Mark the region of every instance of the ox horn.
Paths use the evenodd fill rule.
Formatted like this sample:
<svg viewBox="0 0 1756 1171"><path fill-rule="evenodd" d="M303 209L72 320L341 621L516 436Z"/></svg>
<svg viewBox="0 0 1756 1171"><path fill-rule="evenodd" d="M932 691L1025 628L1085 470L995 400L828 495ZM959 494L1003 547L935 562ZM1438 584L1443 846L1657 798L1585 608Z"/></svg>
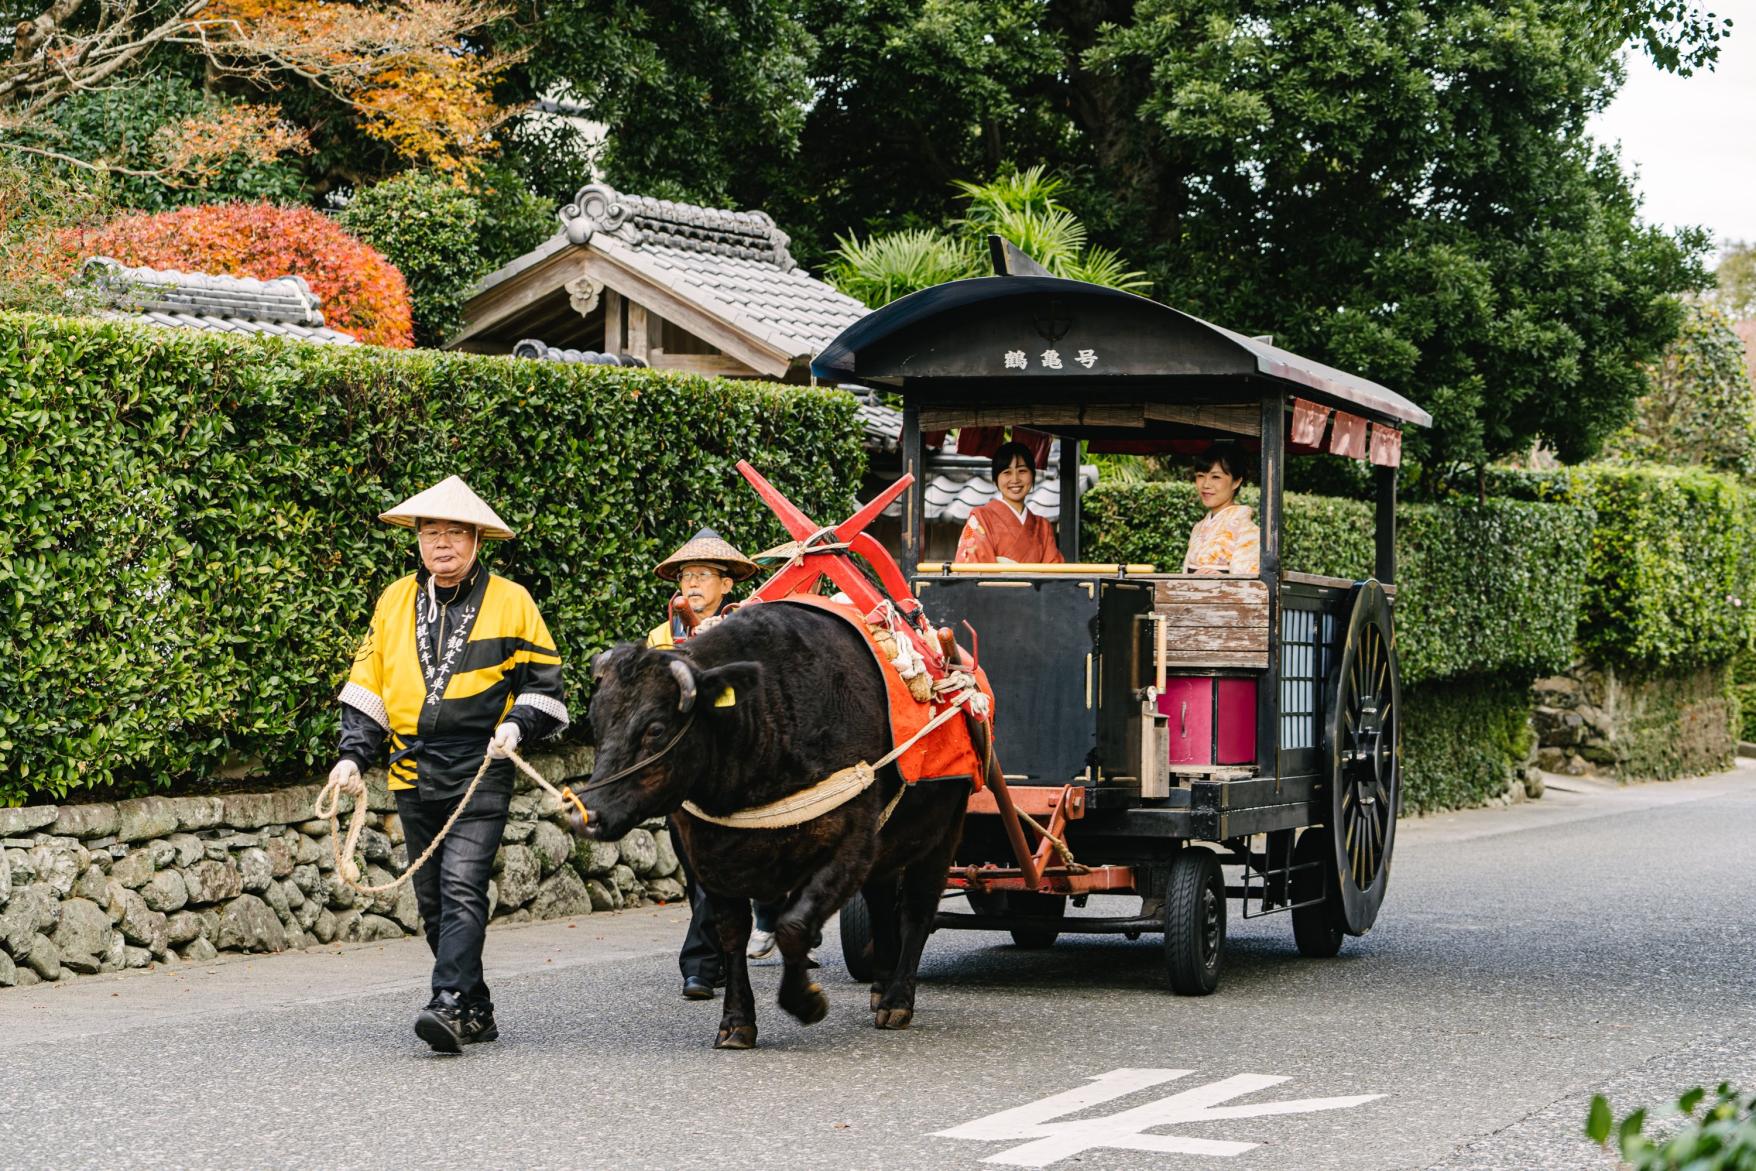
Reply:
<svg viewBox="0 0 1756 1171"><path fill-rule="evenodd" d="M692 711L696 698L696 685L692 672L686 663L679 659L672 659L669 665L671 673L678 683L681 693L678 706L679 712L686 713Z"/></svg>
<svg viewBox="0 0 1756 1171"><path fill-rule="evenodd" d="M611 654L611 650L604 650L591 659L591 678L594 683L600 681L607 668L607 662Z"/></svg>

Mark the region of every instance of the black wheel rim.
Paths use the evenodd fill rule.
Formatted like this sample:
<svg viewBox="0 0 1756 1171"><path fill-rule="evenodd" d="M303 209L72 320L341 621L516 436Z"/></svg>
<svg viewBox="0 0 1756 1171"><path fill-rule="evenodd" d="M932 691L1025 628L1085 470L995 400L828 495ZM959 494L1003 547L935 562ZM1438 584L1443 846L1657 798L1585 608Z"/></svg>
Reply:
<svg viewBox="0 0 1756 1171"><path fill-rule="evenodd" d="M1347 862L1346 871L1355 887L1370 888L1387 861L1392 823L1395 817L1395 750L1396 698L1391 687L1390 647L1383 628L1372 622L1361 632L1357 653L1342 684L1339 708L1340 766L1337 781L1340 798L1340 824L1337 828Z"/></svg>
<svg viewBox="0 0 1756 1171"><path fill-rule="evenodd" d="M1327 725L1332 838L1342 925L1350 934L1363 934L1373 924L1387 888L1400 800L1400 687L1388 599L1379 583L1368 580L1357 589L1340 659L1333 673Z"/></svg>

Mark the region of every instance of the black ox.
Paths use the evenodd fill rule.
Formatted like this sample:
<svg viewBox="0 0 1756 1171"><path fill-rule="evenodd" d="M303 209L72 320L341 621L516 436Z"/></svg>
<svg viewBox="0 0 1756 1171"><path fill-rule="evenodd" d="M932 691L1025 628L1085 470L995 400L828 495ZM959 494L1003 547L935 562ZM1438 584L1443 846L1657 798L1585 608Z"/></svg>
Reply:
<svg viewBox="0 0 1756 1171"><path fill-rule="evenodd" d="M681 809L686 799L711 816L724 816L799 792L858 761L876 762L890 750L885 683L868 644L848 623L810 606L768 603L745 607L689 642L685 653L626 644L601 654L592 666L597 685L589 714L598 747L594 779L581 793L588 812L586 835L614 841L646 818L670 813L714 912L728 980L716 1048L750 1048L756 1040L755 1006L744 954L752 924L750 900L786 901L774 931L786 966L777 1001L803 1024L815 1023L827 1014L827 998L808 973L807 952L823 926L856 892L863 891L871 913L874 975L870 1000L876 1028L906 1029L913 1016L918 965L961 831L970 786L955 781L913 785L880 830L881 814L903 783L894 765L881 768L873 785L850 802L795 827L762 830L722 827Z"/></svg>

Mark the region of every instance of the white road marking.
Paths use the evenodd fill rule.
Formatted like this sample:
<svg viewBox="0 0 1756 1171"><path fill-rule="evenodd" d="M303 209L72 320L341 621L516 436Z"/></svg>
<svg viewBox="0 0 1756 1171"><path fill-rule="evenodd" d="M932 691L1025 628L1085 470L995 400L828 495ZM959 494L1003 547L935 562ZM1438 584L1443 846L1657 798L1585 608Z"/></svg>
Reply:
<svg viewBox="0 0 1756 1171"><path fill-rule="evenodd" d="M986 1141L1026 1139L1033 1140L985 1158L984 1162L1038 1168L1093 1150L1104 1149L1235 1157L1261 1144L1257 1143L1145 1133L1154 1127L1352 1108L1384 1096L1379 1094L1303 1099L1229 1106L1220 1103L1284 1083L1289 1077L1245 1073L1203 1085L1112 1114L1078 1121L1054 1122L1059 1118L1193 1074L1187 1069L1121 1069L1093 1077L1090 1084L935 1133L939 1137Z"/></svg>

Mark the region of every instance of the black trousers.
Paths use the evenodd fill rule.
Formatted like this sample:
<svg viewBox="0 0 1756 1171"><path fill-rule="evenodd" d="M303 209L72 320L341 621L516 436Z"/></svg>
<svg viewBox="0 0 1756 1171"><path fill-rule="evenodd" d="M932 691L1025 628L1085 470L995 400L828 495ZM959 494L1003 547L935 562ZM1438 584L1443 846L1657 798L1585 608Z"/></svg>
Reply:
<svg viewBox="0 0 1756 1171"><path fill-rule="evenodd" d="M697 880L686 850L678 849L678 854L692 906L692 915L679 956L679 968L684 978L697 977L714 984L721 982L724 975L724 967L717 926L707 894Z"/></svg>
<svg viewBox="0 0 1756 1171"><path fill-rule="evenodd" d="M458 993L466 1002L490 1004L489 990L483 978L482 954L488 917L488 885L507 819L511 792L479 788L432 858L412 880L427 940L435 958L431 984L434 994L448 990ZM395 794L411 863L424 852L461 798L423 801L415 790L401 790Z"/></svg>

